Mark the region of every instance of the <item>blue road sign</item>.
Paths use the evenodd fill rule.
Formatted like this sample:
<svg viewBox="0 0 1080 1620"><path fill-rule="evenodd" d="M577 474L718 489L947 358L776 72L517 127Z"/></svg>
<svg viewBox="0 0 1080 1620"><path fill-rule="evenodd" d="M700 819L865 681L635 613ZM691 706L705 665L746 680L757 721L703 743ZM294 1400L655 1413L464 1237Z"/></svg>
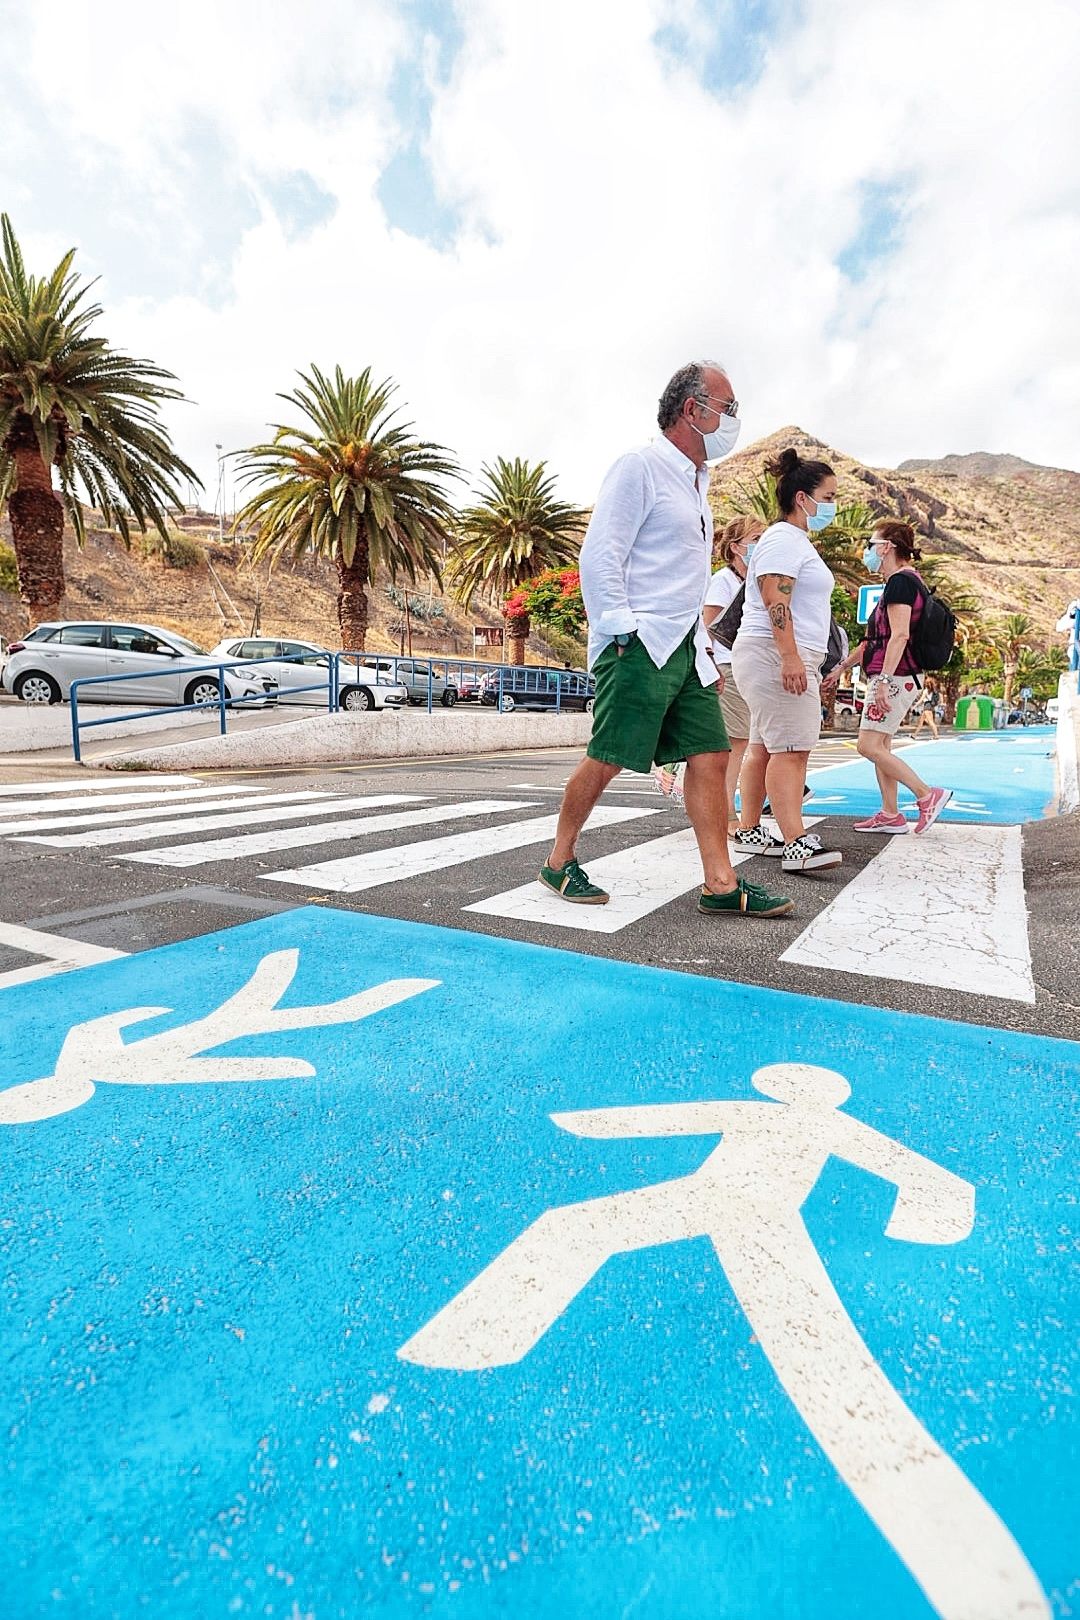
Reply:
<svg viewBox="0 0 1080 1620"><path fill-rule="evenodd" d="M799 1615L801 1620L1045 1614L1073 1576L1078 1440L1061 1415L1078 1354L1066 1277L1074 1045L788 995L353 913L309 908L3 993L3 1151L4 1519L0 1582L21 1620L48 1615L276 1616L665 1617Z"/></svg>
<svg viewBox="0 0 1080 1620"><path fill-rule="evenodd" d="M944 821L1015 825L1045 817L1053 800L1055 788L1053 727L1039 727L1017 734L947 737L935 742L919 743L903 753L909 764L929 783L953 788L954 797L941 816ZM871 762L856 759L812 770L808 779L815 793L807 809L822 815L865 816L880 808L880 794ZM900 802L910 808L914 795L901 786Z"/></svg>
<svg viewBox="0 0 1080 1620"><path fill-rule="evenodd" d="M880 599L884 589L884 584L869 584L860 587L857 606L857 622L861 624L867 623L869 618Z"/></svg>

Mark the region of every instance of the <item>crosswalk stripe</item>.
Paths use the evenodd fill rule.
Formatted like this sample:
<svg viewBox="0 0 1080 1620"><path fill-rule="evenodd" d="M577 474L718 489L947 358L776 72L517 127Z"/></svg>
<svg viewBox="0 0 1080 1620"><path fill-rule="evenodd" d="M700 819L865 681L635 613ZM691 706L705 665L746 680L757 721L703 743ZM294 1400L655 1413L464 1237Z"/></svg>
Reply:
<svg viewBox="0 0 1080 1620"><path fill-rule="evenodd" d="M178 833L184 835L199 831L216 831L237 826L254 826L265 822L301 819L306 816L324 816L355 809L418 801L423 796L391 794L337 799L333 794L310 791L268 796L253 809L248 801L241 801L241 811L225 814L199 816L186 820L176 820L99 830L68 835L22 836L15 840L20 843L35 843L57 848L82 848L112 846L119 843L144 842ZM278 800L278 804L269 804L270 797Z"/></svg>
<svg viewBox="0 0 1080 1620"><path fill-rule="evenodd" d="M551 926L605 934L615 933L702 885L701 859L692 828L685 826L675 832L598 859L584 860L590 881L610 892L610 901L604 906L571 905L534 881L462 908L469 912ZM753 858L751 852L730 851L733 867ZM763 881L780 878L779 861L773 861L774 874L762 873ZM807 829L821 818L806 818ZM775 834L775 826L767 822L768 829Z"/></svg>
<svg viewBox="0 0 1080 1620"><path fill-rule="evenodd" d="M170 795L132 794L71 801L47 800L39 803L20 801L0 804L0 815L19 818L0 822L0 834L64 827L75 829L154 815L162 811L184 813L191 809L219 807L211 801L228 804L235 795L259 795L263 790L257 787L224 788L219 786L176 791ZM92 808L94 815L70 814L71 809ZM129 806L134 804L139 808L102 810L103 806Z"/></svg>
<svg viewBox="0 0 1080 1620"><path fill-rule="evenodd" d="M780 957L781 961L953 989L970 994L1035 1003L1024 891L1020 827L939 824L919 842L917 859L912 856L909 837L892 840L839 894Z"/></svg>
<svg viewBox="0 0 1080 1620"><path fill-rule="evenodd" d="M277 828L262 832L174 846L166 849L143 851L119 857L127 861L151 865L186 867L273 853L283 850L339 841L446 821L534 807L526 801L480 799L451 805L431 806L418 810L361 817L301 828Z"/></svg>
<svg viewBox="0 0 1080 1620"><path fill-rule="evenodd" d="M0 784L0 797L16 797L29 794L60 794L71 792L113 791L122 786L133 779L118 773L112 773L106 778L81 777ZM178 785L199 785L201 779L195 776L173 775L153 775L154 788ZM146 782L144 776L135 780Z"/></svg>
<svg viewBox="0 0 1080 1620"><path fill-rule="evenodd" d="M0 973L0 989L13 987L77 968L122 958L125 952L12 924L0 923L0 945L45 958L39 962Z"/></svg>
<svg viewBox="0 0 1080 1620"><path fill-rule="evenodd" d="M554 838L559 817L550 815L522 821L333 860L282 872L264 874L265 880L325 889L336 893L352 893L476 860ZM599 806L590 817L590 827L609 826L661 812L618 806Z"/></svg>

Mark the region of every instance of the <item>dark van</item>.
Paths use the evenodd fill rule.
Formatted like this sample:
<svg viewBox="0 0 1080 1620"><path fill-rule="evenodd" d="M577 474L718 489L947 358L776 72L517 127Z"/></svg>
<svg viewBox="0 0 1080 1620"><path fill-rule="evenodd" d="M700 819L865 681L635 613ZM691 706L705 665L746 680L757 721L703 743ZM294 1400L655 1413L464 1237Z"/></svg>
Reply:
<svg viewBox="0 0 1080 1620"><path fill-rule="evenodd" d="M595 682L592 676L582 671L559 671L517 666L486 672L481 682L479 697L481 704L500 707L504 713L515 709L592 712L595 692Z"/></svg>

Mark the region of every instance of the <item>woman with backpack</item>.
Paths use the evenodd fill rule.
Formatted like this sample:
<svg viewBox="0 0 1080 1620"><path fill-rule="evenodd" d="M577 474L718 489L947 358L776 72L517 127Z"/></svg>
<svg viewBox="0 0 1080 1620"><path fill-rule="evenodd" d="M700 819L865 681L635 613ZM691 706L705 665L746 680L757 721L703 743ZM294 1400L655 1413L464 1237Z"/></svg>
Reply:
<svg viewBox="0 0 1080 1620"><path fill-rule="evenodd" d="M702 618L704 626L716 630L727 611L738 598L740 611L747 565L756 543L766 526L762 520L741 515L729 521L721 532L714 551L714 560L719 559L720 566L712 575L704 600ZM740 772L749 734L749 711L732 675L730 643L713 634L711 645L712 656L719 670L717 689L731 751L727 769L728 831L733 835L738 826L735 798ZM682 779L686 762L654 764L653 774L658 790L677 804L682 804Z"/></svg>
<svg viewBox="0 0 1080 1620"><path fill-rule="evenodd" d="M929 786L892 748L892 741L905 717L923 695L924 678L917 647L917 633L930 593L913 565L921 559L911 524L886 518L875 525L862 559L865 567L885 580L884 591L868 622L866 637L826 679L826 685L836 681L843 670L860 662L869 682L858 737L858 752L873 763L883 803L879 812L852 825L857 832L886 835L905 834L911 825L898 808L898 791L901 784L914 794L919 812L914 832L922 834L934 823L953 795L950 789Z"/></svg>

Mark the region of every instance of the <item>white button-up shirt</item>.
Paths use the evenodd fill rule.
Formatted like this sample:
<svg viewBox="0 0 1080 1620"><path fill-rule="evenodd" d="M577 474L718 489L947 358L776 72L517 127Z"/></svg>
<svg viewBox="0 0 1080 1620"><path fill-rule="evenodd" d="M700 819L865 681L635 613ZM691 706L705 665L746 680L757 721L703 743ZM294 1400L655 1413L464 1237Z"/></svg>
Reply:
<svg viewBox="0 0 1080 1620"><path fill-rule="evenodd" d="M710 578L713 523L707 500L708 470L700 469L663 434L643 448L622 456L605 476L579 556L582 592L589 623L588 660L590 668L617 634L636 632L657 668L662 667L691 630L695 630L696 671L704 685L715 683L718 673L710 653L709 638L701 623L701 607Z"/></svg>

